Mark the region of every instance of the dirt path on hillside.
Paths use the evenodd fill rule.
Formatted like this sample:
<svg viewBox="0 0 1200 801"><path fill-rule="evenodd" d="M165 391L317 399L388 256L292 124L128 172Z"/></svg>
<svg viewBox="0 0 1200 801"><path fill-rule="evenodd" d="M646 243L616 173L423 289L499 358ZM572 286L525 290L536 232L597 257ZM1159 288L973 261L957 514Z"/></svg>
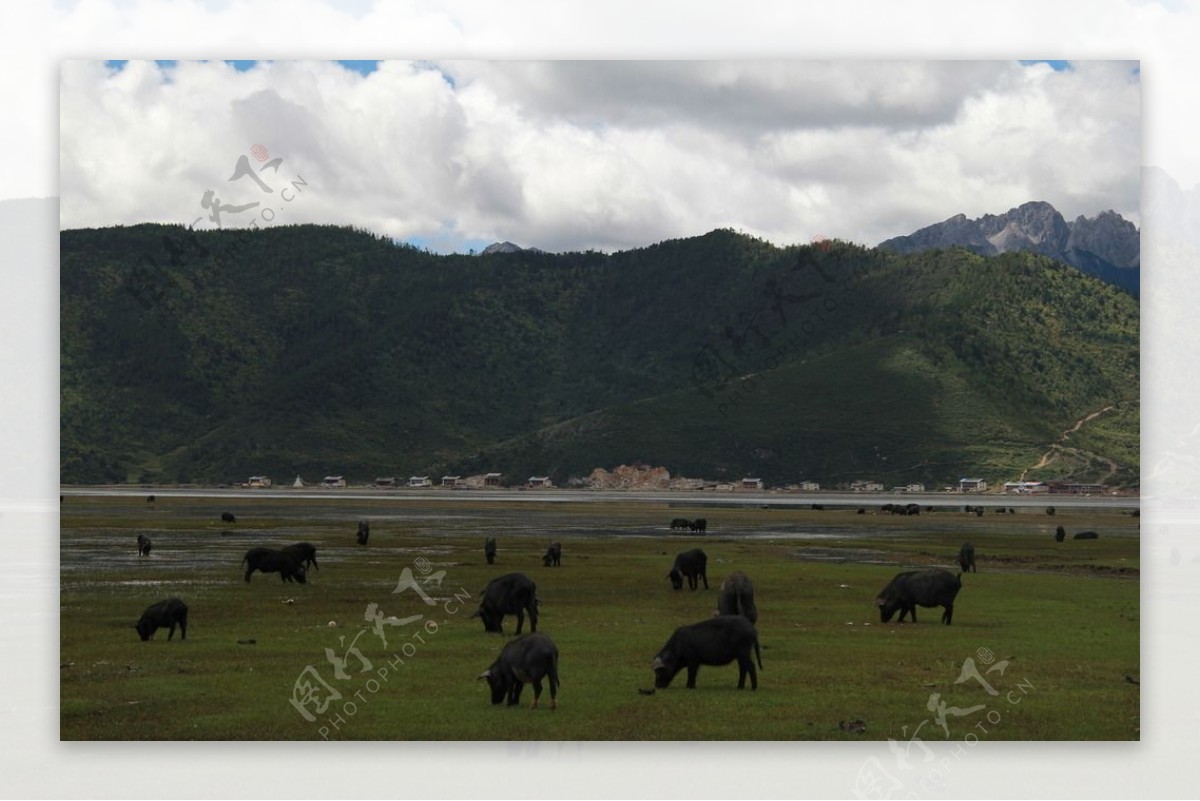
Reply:
<svg viewBox="0 0 1200 801"><path fill-rule="evenodd" d="M1019 480L1024 480L1027 473L1033 470L1038 470L1052 463L1060 454L1067 453L1089 458L1107 464L1109 471L1105 479L1115 475L1119 468L1116 462L1101 455L1075 448L1069 448L1061 444L1068 440L1071 434L1077 432L1087 423L1099 416L1115 409L1115 405L1109 405L1099 410L1092 412L1075 422L1073 426L1062 432L1057 442L1051 445L1049 449L1041 457L1038 463L1024 470Z"/></svg>

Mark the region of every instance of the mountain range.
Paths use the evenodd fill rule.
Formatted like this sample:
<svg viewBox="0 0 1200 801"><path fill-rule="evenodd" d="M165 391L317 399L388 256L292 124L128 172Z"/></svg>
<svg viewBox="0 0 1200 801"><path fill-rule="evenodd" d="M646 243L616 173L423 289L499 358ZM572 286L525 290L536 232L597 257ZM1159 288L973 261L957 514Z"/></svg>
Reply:
<svg viewBox="0 0 1200 801"><path fill-rule="evenodd" d="M894 237L879 244L880 248L900 253L912 253L932 249L962 247L982 255L994 255L1013 251L1034 253L1061 261L1124 289L1137 298L1140 292L1140 231L1131 223L1110 209L1091 218L1080 216L1069 223L1049 202L1033 201L1009 210L1003 214L990 214L974 219L960 214L905 236Z"/></svg>
<svg viewBox="0 0 1200 801"><path fill-rule="evenodd" d="M504 473L506 483L546 474L561 484L624 464L663 467L673 475L728 481L754 475L775 486L811 479L829 488L860 480L939 486L969 474L995 482L1019 478L1071 478L1137 487L1139 456L1139 308L1132 296L1049 257L1019 250L986 257L962 248L905 253L835 241L782 247L727 229L615 253L546 253L527 249L478 255L437 255L359 230L307 225L248 231L191 231L175 226L141 225L62 232L60 239L60 455L62 482L242 483L251 474L312 481L333 473L362 484L381 476Z"/></svg>

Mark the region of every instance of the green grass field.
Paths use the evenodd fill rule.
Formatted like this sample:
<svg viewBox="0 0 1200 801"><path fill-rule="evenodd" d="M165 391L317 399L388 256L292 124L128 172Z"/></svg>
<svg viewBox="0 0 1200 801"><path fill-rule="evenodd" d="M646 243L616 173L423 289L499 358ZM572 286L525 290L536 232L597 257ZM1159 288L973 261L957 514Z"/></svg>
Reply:
<svg viewBox="0 0 1200 801"><path fill-rule="evenodd" d="M853 740L962 739L971 732L985 740L1135 740L1139 738L1139 520L1116 512L1042 512L977 516L947 510L910 518L842 510L671 508L665 504L161 499L70 497L63 504L61 539L61 739L66 740L166 739L601 740ZM487 634L470 615L488 579L515 570L534 578L542 604L539 625L560 647L559 709L528 710L533 689L526 687L520 708L492 707L485 682L475 681L513 633L515 618L505 618L505 637ZM649 663L675 628L712 615L720 580L736 568L755 580L763 664L757 692L736 690L737 665L700 668L696 690L685 689L685 675L650 697L637 691L654 685ZM976 544L979 573L964 576L951 627L939 624L941 609L918 609L919 623L881 625L872 599L895 573L910 566L951 565L961 542ZM305 586L257 573L245 584L239 563L248 546L314 542L321 565ZM190 606L188 639L140 641L132 626L147 605L175 595ZM698 546L708 552L710 589L673 591L665 576L676 552ZM311 667L341 697L309 721L290 702ZM430 607L412 589L393 594L403 570L446 572ZM710 522L707 536L668 533L670 518L702 516ZM1100 531L1100 540L1053 542L1056 525ZM381 615L422 620L381 627L386 647L364 614L373 602ZM563 542L563 567L544 568L539 557L551 538ZM481 549L485 535L498 537L498 564L487 566ZM355 520L372 520L370 546L354 545ZM350 654L339 680L325 650L342 658L352 646L371 664ZM152 555L139 559L134 540L140 531L154 539ZM956 684L969 657L994 693L972 677ZM842 731L840 721L864 722L865 732ZM226 507L239 516L235 527L219 523Z"/></svg>

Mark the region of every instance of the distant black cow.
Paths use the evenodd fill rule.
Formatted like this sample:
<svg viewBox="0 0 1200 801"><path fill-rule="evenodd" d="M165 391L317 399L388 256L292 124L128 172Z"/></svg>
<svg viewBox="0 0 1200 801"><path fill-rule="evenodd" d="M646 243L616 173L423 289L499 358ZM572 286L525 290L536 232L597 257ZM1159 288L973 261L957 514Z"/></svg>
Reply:
<svg viewBox="0 0 1200 801"><path fill-rule="evenodd" d="M236 523L236 516L229 512L223 512L221 516L222 522L227 523Z"/></svg>
<svg viewBox="0 0 1200 801"><path fill-rule="evenodd" d="M152 494L147 497L146 501L150 504L154 504L156 501L156 497Z"/></svg>
<svg viewBox="0 0 1200 801"><path fill-rule="evenodd" d="M888 623L897 611L901 613L898 622L903 622L905 614L911 614L912 622L916 623L915 606L933 607L938 606L944 607L942 622L947 625L951 623L954 601L961 587L961 573L958 577L943 569L934 568L924 570L903 572L896 575L877 596L875 603L880 610L881 622Z"/></svg>
<svg viewBox="0 0 1200 801"><path fill-rule="evenodd" d="M537 607L536 585L525 573L513 572L492 580L482 592L480 605L471 618L480 617L487 632L503 633L502 622L505 615L515 614L518 620L516 633L520 634L524 623L525 613L529 615L531 632L536 632L538 616Z"/></svg>
<svg viewBox="0 0 1200 801"><path fill-rule="evenodd" d="M357 538L357 544L365 546L368 542L370 530L369 523L365 520L360 520L358 523Z"/></svg>
<svg viewBox="0 0 1200 801"><path fill-rule="evenodd" d="M811 509L818 511L823 511L825 507L821 504L811 504Z"/></svg>
<svg viewBox="0 0 1200 801"><path fill-rule="evenodd" d="M534 699L530 708L536 710L542 690L542 678L549 678L550 708L555 709L559 683L557 671L558 661L558 650L552 639L543 633L531 633L512 640L504 646L498 658L478 679L486 679L490 686L492 704L498 704L506 700L508 705L517 705L525 683L533 683Z"/></svg>
<svg viewBox="0 0 1200 801"><path fill-rule="evenodd" d="M140 556L148 556L151 550L152 544L150 538L143 534L138 534L137 539L138 552Z"/></svg>
<svg viewBox="0 0 1200 801"><path fill-rule="evenodd" d="M967 542L961 546L959 554L959 563L963 572L977 572L975 562L975 549L972 543Z"/></svg>
<svg viewBox="0 0 1200 801"><path fill-rule="evenodd" d="M703 550L697 548L682 552L678 554L670 571L666 576L671 580L673 588L677 590L682 588L683 580L686 576L691 591L697 589L699 579L703 580L705 590L709 588L706 575L707 556Z"/></svg>
<svg viewBox="0 0 1200 801"><path fill-rule="evenodd" d="M752 582L743 571L733 571L721 584L717 603L719 615L741 615L754 624L757 620L757 611L754 600L754 590Z"/></svg>
<svg viewBox="0 0 1200 801"><path fill-rule="evenodd" d="M919 504L913 503L909 503L904 508L905 512L904 513L909 516L914 515L918 515L922 512Z"/></svg>
<svg viewBox="0 0 1200 801"><path fill-rule="evenodd" d="M1063 526L1059 525L1056 529L1055 538L1056 542L1062 542L1065 540L1066 534L1065 530Z"/></svg>
<svg viewBox="0 0 1200 801"><path fill-rule="evenodd" d="M181 640L186 638L188 606L179 598L173 598L158 602L148 607L134 627L138 632L142 641L149 641L158 628L169 628L168 641L173 637L176 625L181 629Z"/></svg>
<svg viewBox="0 0 1200 801"><path fill-rule="evenodd" d="M684 518L674 518L671 522L670 527L672 530L681 529L687 529L691 527L692 521Z"/></svg>
<svg viewBox="0 0 1200 801"><path fill-rule="evenodd" d="M319 566L316 557L316 547L307 542L301 542L286 546L282 550L293 555L306 569L311 568L319 570Z"/></svg>
<svg viewBox="0 0 1200 801"><path fill-rule="evenodd" d="M1098 539L1098 533L1094 531L1082 531L1084 532L1079 532L1073 535L1073 539L1087 539L1089 540Z"/></svg>
<svg viewBox="0 0 1200 801"><path fill-rule="evenodd" d="M698 518L689 525L690 530L693 531L706 532L707 522L705 518Z"/></svg>
<svg viewBox="0 0 1200 801"><path fill-rule="evenodd" d="M250 583L251 575L256 570L266 573L279 572L282 582L290 582L294 580L302 584L307 583L305 568L296 555L285 550L276 550L263 547L258 547L248 550L242 561L247 567L245 574L245 581Z"/></svg>
<svg viewBox="0 0 1200 801"><path fill-rule="evenodd" d="M496 539L490 537L485 539L485 548L484 546L486 560L489 565L494 564L496 553Z"/></svg>
<svg viewBox="0 0 1200 801"><path fill-rule="evenodd" d="M561 566L561 555L562 549L560 543L554 542L547 549L543 557L543 562L545 567L556 566Z"/></svg>
<svg viewBox="0 0 1200 801"><path fill-rule="evenodd" d="M666 689L680 670L686 667L688 672L687 687L694 690L699 665L722 666L736 660L739 666L738 689L744 689L746 676L750 676L752 690L757 689L757 674L750 654L752 648L760 669L762 665L757 633L753 624L740 615L721 615L701 622L678 628L659 652L651 664L655 677L655 688Z"/></svg>

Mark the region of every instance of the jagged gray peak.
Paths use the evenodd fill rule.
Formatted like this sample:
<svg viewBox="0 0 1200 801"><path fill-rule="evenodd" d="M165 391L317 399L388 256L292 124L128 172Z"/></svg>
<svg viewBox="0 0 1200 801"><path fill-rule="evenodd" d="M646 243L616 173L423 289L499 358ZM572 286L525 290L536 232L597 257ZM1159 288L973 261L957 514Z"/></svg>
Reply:
<svg viewBox="0 0 1200 801"><path fill-rule="evenodd" d="M481 254L486 255L498 253L510 253L521 252L526 249L509 241L498 242L493 243L484 248Z"/></svg>
<svg viewBox="0 0 1200 801"><path fill-rule="evenodd" d="M1131 268L1140 266L1140 235L1135 225L1112 210L1105 210L1092 219L1080 215L1071 225L1070 236L1066 244L1067 251L1087 251L1104 259L1119 268Z"/></svg>

